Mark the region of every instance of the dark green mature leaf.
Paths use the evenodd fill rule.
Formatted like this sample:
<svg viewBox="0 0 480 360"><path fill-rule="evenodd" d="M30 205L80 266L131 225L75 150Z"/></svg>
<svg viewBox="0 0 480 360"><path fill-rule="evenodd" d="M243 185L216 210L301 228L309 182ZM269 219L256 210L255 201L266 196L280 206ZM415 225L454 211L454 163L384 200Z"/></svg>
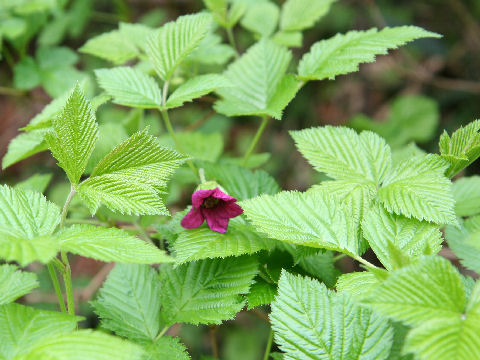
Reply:
<svg viewBox="0 0 480 360"><path fill-rule="evenodd" d="M448 168L445 173L450 179L474 161L480 156L480 133L478 132L480 128L480 120L475 120L466 126L459 129L453 133L450 138L445 130L440 138L439 143L440 153L443 159L447 160L449 164Z"/></svg>
<svg viewBox="0 0 480 360"><path fill-rule="evenodd" d="M160 250L154 246L120 229L99 227L84 224L86 225L74 225L59 232L56 237L61 249L69 252L107 262L112 261L124 263L149 264L168 262L172 262L175 260L166 255L164 251Z"/></svg>
<svg viewBox="0 0 480 360"><path fill-rule="evenodd" d="M196 48L199 43L206 35L210 28L212 23L211 15L204 13L181 16L175 21L170 22L164 25L154 34L148 38L146 49L147 54L155 70L161 79L168 81L176 69L189 54Z"/></svg>
<svg viewBox="0 0 480 360"><path fill-rule="evenodd" d="M155 340L161 328L160 309L161 288L157 271L148 265L122 264L116 264L114 268L110 273L99 292L96 300L92 303L98 316L102 319L101 323L102 327L136 342L147 343Z"/></svg>
<svg viewBox="0 0 480 360"><path fill-rule="evenodd" d="M177 263L182 263L195 260L210 258L222 258L230 256L237 256L245 254L251 254L263 250L268 250L273 248L275 242L257 233L251 225L246 224L244 220L238 217L230 220L227 233L223 234L213 231L206 227L202 227L194 229L182 231L179 235L173 246Z"/></svg>
<svg viewBox="0 0 480 360"><path fill-rule="evenodd" d="M359 242L351 216L341 203L326 193L319 191L304 193L285 191L273 196L263 195L240 203L248 220L252 223L257 230L266 234L271 238L296 244L340 251L355 256L359 256Z"/></svg>
<svg viewBox="0 0 480 360"><path fill-rule="evenodd" d="M466 301L464 286L459 273L446 259L439 257L431 257L392 273L371 295L367 301L378 311L393 319L410 325L417 326L429 320L446 319L458 316L464 311Z"/></svg>
<svg viewBox="0 0 480 360"><path fill-rule="evenodd" d="M94 71L99 84L107 93L113 97L113 102L117 104L142 108L157 108L161 105L162 99L161 91L154 79L137 69L129 67L118 67L110 69L99 69Z"/></svg>
<svg viewBox="0 0 480 360"><path fill-rule="evenodd" d="M74 89L69 98L61 115L53 121L53 132L48 133L45 138L48 145L52 153L66 173L70 181L73 185L77 185L86 167L89 158L94 149L98 134L98 126L95 121L95 117L91 108L78 84Z"/></svg>
<svg viewBox="0 0 480 360"><path fill-rule="evenodd" d="M380 31L374 28L366 31L351 31L345 34L339 34L329 39L319 41L312 46L310 51L302 57L298 67L298 75L301 80L306 81L311 80L334 79L336 76L353 72L358 71L360 64L374 61L376 55L380 55L387 54L389 49L394 49L406 43L416 39L428 37L441 37L439 35L414 26L400 26L402 27L385 28Z"/></svg>
<svg viewBox="0 0 480 360"><path fill-rule="evenodd" d="M243 308L245 301L239 294L247 294L257 272L258 263L255 257L247 256L231 258L196 261L181 265L175 268L170 265L161 266L162 292L162 315L168 325L177 322L185 322L195 324L219 324L223 321L231 319Z"/></svg>
<svg viewBox="0 0 480 360"><path fill-rule="evenodd" d="M248 308L249 310L262 305L269 305L273 301L276 294L276 287L272 284L268 283L261 278L257 278L255 283L250 287L250 292L246 295L248 303Z"/></svg>
<svg viewBox="0 0 480 360"><path fill-rule="evenodd" d="M331 6L336 0L288 0L283 4L280 22L280 28L285 31L301 31L313 27L316 21L317 21L322 17L327 14Z"/></svg>
<svg viewBox="0 0 480 360"><path fill-rule="evenodd" d="M30 292L30 290L39 286L36 274L29 272L25 272L18 270L17 266L5 264L0 266L0 305L3 305L13 301L22 296Z"/></svg>
<svg viewBox="0 0 480 360"><path fill-rule="evenodd" d="M387 359L392 343L393 332L389 325L387 320L368 309L355 304L347 294L337 294L327 289L324 285L313 279L292 275L283 271L279 281L278 294L272 304L271 320L276 342L285 353L285 359L333 359L337 360L364 359Z"/></svg>
<svg viewBox="0 0 480 360"><path fill-rule="evenodd" d="M48 262L58 252L58 243L50 236L60 221L60 210L55 204L48 202L42 194L29 191L16 190L6 186L0 186L0 258L9 261L16 261L24 266L34 261Z"/></svg>
<svg viewBox="0 0 480 360"><path fill-rule="evenodd" d="M0 339L2 339L0 346L0 359L17 359L17 356L25 355L37 344L41 344L45 338L58 336L62 334L71 332L75 329L80 318L73 316L56 312L36 309L18 304L13 303L0 306Z"/></svg>
<svg viewBox="0 0 480 360"><path fill-rule="evenodd" d="M169 214L159 195L159 191L163 191L166 187L167 182L175 170L188 158L170 149L161 147L156 138L147 134L146 129L133 135L127 140L119 145L103 158L93 171L90 178L81 183L78 190L83 199L87 202L91 212L95 213L101 202L112 210L129 214Z"/></svg>
<svg viewBox="0 0 480 360"><path fill-rule="evenodd" d="M292 56L288 50L267 39L263 39L254 45L240 58L228 67L224 75L234 86L216 91L223 98L215 104L215 109L219 112L228 116L256 115L261 116L270 116L280 120L283 110L293 98L298 90L298 82L292 75L285 75Z"/></svg>

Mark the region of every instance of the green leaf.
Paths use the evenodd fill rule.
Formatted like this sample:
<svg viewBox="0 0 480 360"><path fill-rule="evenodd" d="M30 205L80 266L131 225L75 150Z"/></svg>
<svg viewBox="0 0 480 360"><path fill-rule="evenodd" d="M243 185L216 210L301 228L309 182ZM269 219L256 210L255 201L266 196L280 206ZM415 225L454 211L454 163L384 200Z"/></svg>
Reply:
<svg viewBox="0 0 480 360"><path fill-rule="evenodd" d="M240 200L244 200L264 194L268 194L272 195L277 193L281 190L275 180L266 172L262 170L252 171L236 165L224 164L219 165L207 163L203 163L201 164L205 171L206 177L210 180L215 180L226 190L228 194Z"/></svg>
<svg viewBox="0 0 480 360"><path fill-rule="evenodd" d="M150 27L140 23L130 23L120 22L119 27L119 31L122 37L125 37L130 43L134 44L137 49L144 52L146 44L148 37L154 33L154 29Z"/></svg>
<svg viewBox="0 0 480 360"><path fill-rule="evenodd" d="M438 105L436 101L430 98L422 96L402 96L396 98L392 103L387 121L380 122L371 119L364 115L356 115L351 121L349 125L358 130L368 130L373 131L385 138L392 147L398 148L407 144L413 141L423 143L431 140L435 134L438 125L439 113Z"/></svg>
<svg viewBox="0 0 480 360"><path fill-rule="evenodd" d="M176 169L188 158L170 149L161 147L156 138L147 134L146 130L133 135L127 140L119 145L101 160L92 173L90 178L80 184L78 191L89 207L91 212L95 213L101 202L112 210L129 214L169 214L158 193L165 189L168 180Z"/></svg>
<svg viewBox="0 0 480 360"><path fill-rule="evenodd" d="M80 52L98 57L111 62L116 65L120 65L137 57L138 55L138 51L134 44L132 44L129 38L124 35L121 31L114 30L89 39L79 50Z"/></svg>
<svg viewBox="0 0 480 360"><path fill-rule="evenodd" d="M241 25L246 29L254 33L259 37L267 37L271 36L277 27L280 10L276 4L267 0L265 1L259 1L251 3L247 8L243 17L241 20Z"/></svg>
<svg viewBox="0 0 480 360"><path fill-rule="evenodd" d="M108 262L112 261L126 263L148 264L169 262L174 260L167 256L164 251L160 250L154 246L120 229L114 228L97 227L92 225L74 225L63 230L56 236L62 250L103 261Z"/></svg>
<svg viewBox="0 0 480 360"><path fill-rule="evenodd" d="M20 182L15 185L15 189L19 190L28 191L28 190L41 193L44 193L49 184L53 176L50 172L45 174L35 174L25 180Z"/></svg>
<svg viewBox="0 0 480 360"><path fill-rule="evenodd" d="M157 83L153 78L134 68L130 67L118 67L110 69L99 69L94 71L99 84L107 93L113 97L113 102L122 105L143 108L157 108L161 105L162 99L161 91Z"/></svg>
<svg viewBox="0 0 480 360"><path fill-rule="evenodd" d="M459 129L453 133L451 138L445 130L440 138L439 143L440 153L443 159L447 160L450 165L446 171L446 176L451 178L474 161L480 156L480 136L479 132L480 126L480 120L475 120L466 126Z"/></svg>
<svg viewBox="0 0 480 360"><path fill-rule="evenodd" d="M275 336L275 341L285 353L285 359L346 359L374 359L378 360L387 359L392 343L393 332L385 318L381 317L367 308L356 305L347 294L337 294L327 289L324 285L313 279L292 275L283 270L279 282L278 294L272 304L272 312L270 316Z"/></svg>
<svg viewBox="0 0 480 360"><path fill-rule="evenodd" d="M82 360L86 359L93 360L125 360L140 359L144 353L143 349L138 345L126 341L99 331L85 330L81 330L75 332L52 336L47 337L38 342L23 356L18 358L18 360L34 360L38 359L61 360L67 359L72 360Z"/></svg>
<svg viewBox="0 0 480 360"><path fill-rule="evenodd" d="M405 344L404 351L413 352L417 354L416 359L423 360L433 359L444 360L458 359L459 360L466 360L480 358L480 335L479 316L468 316L466 318L459 316L446 319L438 319L427 322L412 330L408 335Z"/></svg>
<svg viewBox="0 0 480 360"><path fill-rule="evenodd" d="M0 186L0 257L8 261L16 261L24 266L34 261L48 262L58 252L58 245L49 235L54 231L60 220L60 211L58 207L52 203L48 202L42 194L29 191L16 190L5 186Z"/></svg>
<svg viewBox="0 0 480 360"><path fill-rule="evenodd" d="M190 357L187 352L185 346L180 341L178 337L162 336L157 340L153 343L148 345L144 348L146 355L142 360L157 360L161 359L178 360L190 360Z"/></svg>
<svg viewBox="0 0 480 360"><path fill-rule="evenodd" d="M211 31L199 43L198 47L190 53L187 59L189 61L195 62L208 65L223 65L235 56L235 50L229 45L222 43L222 38L216 34Z"/></svg>
<svg viewBox="0 0 480 360"><path fill-rule="evenodd" d="M247 294L257 272L258 262L254 257L248 256L232 257L224 259L202 260L181 265L175 268L170 265L161 266L162 292L162 316L168 324L183 322L195 324L219 324L224 320L232 319L244 306L245 301L240 294Z"/></svg>
<svg viewBox="0 0 480 360"><path fill-rule="evenodd" d="M101 326L121 336L136 342L145 343L152 342L157 336L160 330L161 323L160 314L160 299L161 289L157 271L153 268L147 265L123 264L116 264L99 291L97 298L92 304L97 314L101 319Z"/></svg>
<svg viewBox="0 0 480 360"><path fill-rule="evenodd" d="M193 99L201 97L217 89L231 86L224 76L216 74L206 74L197 76L187 81L176 89L169 97L165 105L167 109L179 107L183 105L186 102L192 101Z"/></svg>
<svg viewBox="0 0 480 360"><path fill-rule="evenodd" d="M400 26L402 27L385 28L378 32L375 28L365 31L351 31L345 34L339 34L329 39L320 41L314 44L309 52L303 56L299 64L298 71L299 78L304 81L312 80L333 79L337 76L348 73L358 71L360 63L374 62L376 55L386 55L389 49L394 49L406 43L419 38L432 37L437 38L441 36L418 27L412 26Z"/></svg>
<svg viewBox="0 0 480 360"><path fill-rule="evenodd" d="M456 218L454 210L455 203L452 194L450 180L444 176L446 165L444 161L436 155L430 154L428 155L415 157L401 163L386 177L383 183L383 187L378 190L378 198L389 212L393 212L399 215L403 215L409 218L413 216L417 219L429 221L440 224L456 224Z"/></svg>
<svg viewBox="0 0 480 360"><path fill-rule="evenodd" d="M78 60L78 56L76 52L69 48L65 47L42 47L37 50L36 55L40 69L52 69L74 65Z"/></svg>
<svg viewBox="0 0 480 360"><path fill-rule="evenodd" d="M445 228L445 236L451 249L460 260L463 266L480 274L480 227L476 224L480 218L478 216L465 221L459 220L460 224L459 227L450 225Z"/></svg>
<svg viewBox="0 0 480 360"><path fill-rule="evenodd" d="M285 31L301 31L313 27L316 22L322 17L327 14L332 4L336 0L288 0L283 4L280 22L280 28Z"/></svg>
<svg viewBox="0 0 480 360"><path fill-rule="evenodd" d="M401 321L409 325L417 326L429 320L438 319L446 319L459 316L465 308L465 289L459 273L446 259L435 256L396 271L389 276L371 295L367 302L371 304L376 310L397 321Z"/></svg>
<svg viewBox="0 0 480 360"><path fill-rule="evenodd" d="M238 256L244 254L251 254L263 250L268 250L274 247L274 241L266 238L255 232L252 226L247 224L240 218L235 218L230 220L227 233L223 234L212 231L206 227L202 227L181 232L178 237L173 246L175 253L175 260L179 263L208 258L213 258L233 256Z"/></svg>
<svg viewBox="0 0 480 360"><path fill-rule="evenodd" d="M217 132L211 133L205 133L198 131L194 132L182 132L176 134L177 140L182 146L185 149L186 153L196 160L202 160L215 162L219 158L223 151L224 145L223 138L221 134ZM169 135L166 135L160 139L162 144L171 148L176 148L175 143Z"/></svg>
<svg viewBox="0 0 480 360"><path fill-rule="evenodd" d="M49 132L45 138L48 145L52 153L66 173L70 181L73 185L77 185L86 167L90 156L93 151L98 135L98 126L95 120L95 117L81 89L77 84L70 96L61 115L53 121L53 132Z"/></svg>
<svg viewBox="0 0 480 360"><path fill-rule="evenodd" d="M283 110L293 98L298 90L298 82L290 75L285 75L292 56L290 51L267 39L263 39L248 49L244 55L229 66L224 75L234 86L216 91L223 98L215 104L215 109L219 112L228 116L256 115L261 116L270 116L280 120Z"/></svg>
<svg viewBox="0 0 480 360"><path fill-rule="evenodd" d="M298 149L302 154L316 170L323 172L328 176L337 179L362 181L369 180L375 184L380 184L388 173L391 165L391 152L389 147L382 138L371 132L363 132L359 135L352 129L341 127L326 126L290 132Z"/></svg>
<svg viewBox="0 0 480 360"><path fill-rule="evenodd" d="M480 176L475 175L475 176L461 178L454 182L452 188L453 196L455 200L455 211L456 215L462 217L467 216L471 216L476 215L480 213Z"/></svg>
<svg viewBox="0 0 480 360"><path fill-rule="evenodd" d="M361 272L357 272L342 274L337 281L336 288L339 293L345 292L349 294L357 301L361 301L370 297L372 293L375 289L381 285L381 283L377 277L373 273L366 271Z"/></svg>
<svg viewBox="0 0 480 360"><path fill-rule="evenodd" d="M17 359L17 356L27 354L35 344L41 344L45 338L50 336L55 337L65 333L71 332L75 329L80 318L73 316L56 312L41 310L25 306L13 303L0 306L0 337L2 340L0 344L0 359Z"/></svg>
<svg viewBox="0 0 480 360"><path fill-rule="evenodd" d="M269 305L273 301L276 294L276 288L273 284L268 283L260 278L257 278L255 283L251 286L250 291L247 295L248 307L249 310L262 305Z"/></svg>
<svg viewBox="0 0 480 360"><path fill-rule="evenodd" d="M2 158L2 168L4 169L12 165L37 153L47 150L48 148L44 140L46 134L49 130L42 129L40 130L36 130L26 133L22 133L17 136L10 141L6 155Z"/></svg>
<svg viewBox="0 0 480 360"><path fill-rule="evenodd" d="M281 31L276 33L273 37L273 41L278 44L283 46L290 47L298 47L298 48L302 46L303 39L303 35L301 32L293 31Z"/></svg>
<svg viewBox="0 0 480 360"><path fill-rule="evenodd" d="M148 38L146 48L147 54L155 70L161 79L168 82L176 69L189 54L196 48L199 43L206 35L212 25L212 20L211 16L205 13L181 16L175 21L170 22L162 26L155 34Z"/></svg>
<svg viewBox="0 0 480 360"><path fill-rule="evenodd" d="M35 88L41 84L41 77L40 70L37 64L33 58L29 56L26 56L14 66L13 70L14 72L14 76L13 80L15 88L25 90L29 90Z"/></svg>
<svg viewBox="0 0 480 360"><path fill-rule="evenodd" d="M240 204L244 210L247 218L257 230L266 234L271 238L296 244L339 251L356 256L359 251L359 243L353 227L351 216L340 203L326 193L318 191L305 193L284 191L276 195L264 195L244 201Z"/></svg>
<svg viewBox="0 0 480 360"><path fill-rule="evenodd" d="M0 306L11 302L24 295L29 293L34 288L38 287L39 285L36 274L29 272L25 272L18 270L17 266L5 264L0 266Z"/></svg>
<svg viewBox="0 0 480 360"><path fill-rule="evenodd" d="M413 260L423 255L430 255L438 253L441 249L443 240L439 227L431 223L419 221L415 219L409 219L403 216L388 213L381 205L375 204L371 209L363 220L362 225L363 234L380 261L384 265L387 270L393 270L402 266L401 260L405 257L405 260ZM401 254L401 259L398 259L398 253Z"/></svg>
<svg viewBox="0 0 480 360"><path fill-rule="evenodd" d="M334 287L340 272L334 265L335 260L334 259L332 251L319 251L311 255L301 256L297 261L297 265L305 271L308 275L313 277L323 282L326 286L331 288Z"/></svg>

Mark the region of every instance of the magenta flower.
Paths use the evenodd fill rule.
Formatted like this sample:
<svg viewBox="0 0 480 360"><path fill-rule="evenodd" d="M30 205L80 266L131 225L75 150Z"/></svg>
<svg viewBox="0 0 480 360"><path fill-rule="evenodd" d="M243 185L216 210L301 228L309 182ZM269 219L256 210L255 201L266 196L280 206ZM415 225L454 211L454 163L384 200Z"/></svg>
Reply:
<svg viewBox="0 0 480 360"><path fill-rule="evenodd" d="M205 219L210 229L220 233L225 233L227 230L229 219L238 216L243 213L243 209L235 202L238 200L226 194L217 187L210 190L197 190L192 195L192 208L182 220L181 225L185 228L189 229L196 228L202 225Z"/></svg>

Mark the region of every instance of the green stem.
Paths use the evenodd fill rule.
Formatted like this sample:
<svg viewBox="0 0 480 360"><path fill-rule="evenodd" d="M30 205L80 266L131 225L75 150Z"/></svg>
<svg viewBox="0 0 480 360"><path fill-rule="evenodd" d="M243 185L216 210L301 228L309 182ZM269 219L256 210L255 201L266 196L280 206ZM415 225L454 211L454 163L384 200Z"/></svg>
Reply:
<svg viewBox="0 0 480 360"><path fill-rule="evenodd" d="M334 263L343 258L347 256L347 254L341 253L341 254L334 256L332 260L333 260Z"/></svg>
<svg viewBox="0 0 480 360"><path fill-rule="evenodd" d="M91 219L66 219L65 222L67 224L88 224L102 226L108 226L109 224L105 222L99 221L101 220Z"/></svg>
<svg viewBox="0 0 480 360"><path fill-rule="evenodd" d="M378 268L378 267L371 263L359 256L354 256L353 258L358 261L364 265L368 267L377 268Z"/></svg>
<svg viewBox="0 0 480 360"><path fill-rule="evenodd" d="M235 52L235 56L238 60L239 57L239 53L238 50L236 46L236 43L233 32L231 27L227 27L226 30L227 36L230 44L234 50Z"/></svg>
<svg viewBox="0 0 480 360"><path fill-rule="evenodd" d="M169 327L167 324L159 333L155 339L154 338L154 342L155 342L160 338L168 331Z"/></svg>
<svg viewBox="0 0 480 360"><path fill-rule="evenodd" d="M139 233L141 238L142 238L147 242L153 244L152 240L151 239L145 230L142 226L138 221L135 221L134 224L137 229Z"/></svg>
<svg viewBox="0 0 480 360"><path fill-rule="evenodd" d="M264 116L260 125L251 143L250 144L248 149L243 159L242 166L246 166L248 161L256 146L268 122L268 117Z"/></svg>
<svg viewBox="0 0 480 360"><path fill-rule="evenodd" d="M268 339L263 360L268 360L268 359L270 355L272 345L273 341L273 334L274 336L273 330L274 329L270 328L269 338Z"/></svg>
<svg viewBox="0 0 480 360"><path fill-rule="evenodd" d="M60 308L62 313L66 313L67 311L66 310L64 301L60 285L54 266L50 263L47 266L57 297L59 302Z"/></svg>
<svg viewBox="0 0 480 360"><path fill-rule="evenodd" d="M67 198L62 211L60 225L59 224L59 229L62 229L65 222L65 221L71 201L73 198L76 192L72 184L71 189L71 190Z"/></svg>
<svg viewBox="0 0 480 360"><path fill-rule="evenodd" d="M198 171L201 183L205 183L206 181L205 172L203 168L200 168L199 171Z"/></svg>

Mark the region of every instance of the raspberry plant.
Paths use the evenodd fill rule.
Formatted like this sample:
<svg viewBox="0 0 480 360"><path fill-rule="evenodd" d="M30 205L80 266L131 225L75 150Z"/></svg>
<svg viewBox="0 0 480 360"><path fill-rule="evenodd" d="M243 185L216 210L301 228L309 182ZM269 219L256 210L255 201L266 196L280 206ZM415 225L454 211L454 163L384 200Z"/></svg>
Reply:
<svg viewBox="0 0 480 360"><path fill-rule="evenodd" d="M288 0L280 7L268 1L247 5L243 1L205 0L206 11L183 16L156 29L140 24L121 23L118 29L90 39L79 51L110 61L114 66L94 71L101 93L92 97L83 81L45 107L11 143L2 164L4 168L42 151L49 150L67 176L71 189L62 209L41 194L44 179L38 177L16 186L0 186L0 258L7 262L0 266L0 359L189 359L188 351L178 338L167 334L175 323L219 325L246 308L267 308L271 329L264 358L283 359L480 359L480 285L439 255L445 238L465 267L480 273L479 222L479 177L452 179L480 155L479 120L439 139L440 154L426 154L414 146L400 152L409 139L408 132L402 133L401 108L415 102L430 106L424 99L403 99L394 104L399 111L389 123L378 127L365 118L352 122L353 127L366 127L397 140L393 148L376 132L329 126L290 131L297 148L314 169L328 177L305 192L283 191L265 170L251 170L265 161L255 150L268 122L282 119L283 111L307 82L327 80L359 70L359 65L411 41L439 35L414 26L353 31L316 42L296 63L290 49L302 45L302 33L329 12L330 0ZM243 116L257 117L260 125L243 158L221 158L223 145L220 135L197 132L175 132L169 113L212 92L217 95L212 109L239 122ZM68 253L116 264L90 304L100 319L101 330L79 329ZM128 123L121 124L120 136L96 122L97 109L110 100L117 105L160 112L170 138L166 146L135 118L135 108ZM59 301L59 312L43 310L13 302L39 285L35 272L19 269L37 261L46 266ZM168 220L168 194L177 181L180 187L195 182L203 198ZM157 243L114 225L118 219L136 224L147 215L163 215L154 219ZM244 53L237 52L234 27L240 25L257 39ZM334 262L347 255L360 263L364 271L339 274ZM377 266L362 257L369 248L378 257ZM198 215L199 210L208 224L182 218ZM230 45L222 43L220 34L224 31ZM270 353L274 342L281 352Z"/></svg>

